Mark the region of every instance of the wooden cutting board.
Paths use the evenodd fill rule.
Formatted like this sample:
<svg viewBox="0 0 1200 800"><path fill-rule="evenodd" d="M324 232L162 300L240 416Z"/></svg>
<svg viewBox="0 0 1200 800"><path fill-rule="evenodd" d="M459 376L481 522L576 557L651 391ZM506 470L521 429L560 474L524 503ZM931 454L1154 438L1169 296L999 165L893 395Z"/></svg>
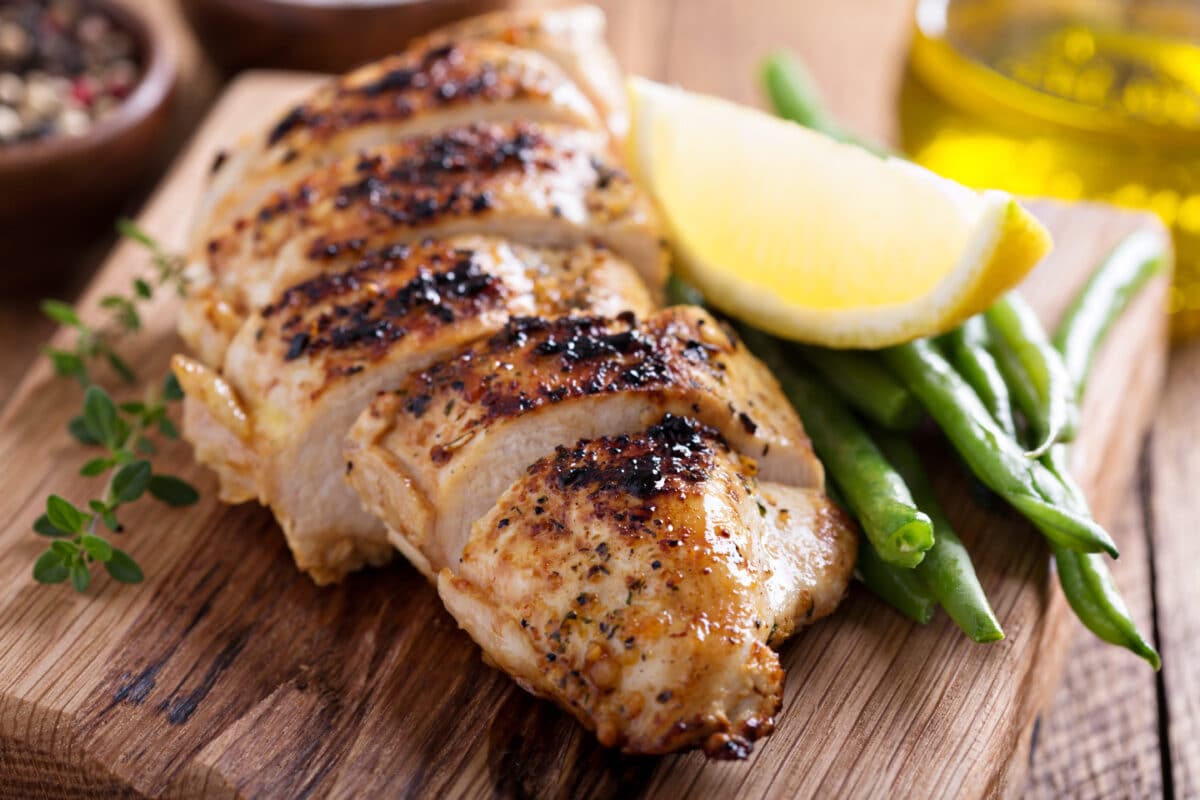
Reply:
<svg viewBox="0 0 1200 800"><path fill-rule="evenodd" d="M99 490L75 471L89 455L63 429L80 402L80 391L39 362L25 378L0 422L0 457L4 478L0 514L0 796L38 797L85 791L118 796L621 796L1009 796L1021 788L1032 721L1058 676L1070 636L1080 631L1048 570L1048 553L1028 526L1003 508L981 509L951 455L936 450L938 486L1009 637L989 646L971 644L943 615L923 629L906 622L856 586L837 614L783 645L788 687L777 731L744 763L708 762L699 754L632 759L600 748L579 724L483 664L478 650L443 610L433 589L404 563L356 575L340 587L318 589L295 569L270 515L259 507L219 505L212 476L193 464L186 444L171 445L156 458L198 485L204 498L191 509L169 510L148 501L130 508L121 542L145 567L147 583L129 588L99 577L86 595L33 583L29 568L45 542L29 530L51 491L80 501ZM1114 330L1095 370L1074 466L1102 522L1114 519L1158 395L1167 350L1161 310L1167 281L1158 280ZM311 86L310 77L257 72L234 83L140 218L142 226L171 246L181 248L207 168L216 150ZM1053 322L1102 256L1123 235L1157 221L1099 206L1035 205L1054 233L1058 247L1023 287L1047 322ZM148 315L146 333L127 343L128 356L144 376L160 376L179 343L172 331L176 308L165 298ZM134 245L122 244L98 276L81 306L92 312L99 296L146 270L146 255ZM1146 668L1130 655L1128 669Z"/></svg>

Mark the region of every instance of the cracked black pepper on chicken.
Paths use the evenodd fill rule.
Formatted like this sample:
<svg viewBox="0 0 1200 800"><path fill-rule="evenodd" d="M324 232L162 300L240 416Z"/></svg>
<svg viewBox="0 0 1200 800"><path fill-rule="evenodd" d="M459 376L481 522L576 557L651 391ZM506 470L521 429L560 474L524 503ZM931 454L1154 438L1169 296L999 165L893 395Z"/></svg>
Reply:
<svg viewBox="0 0 1200 800"><path fill-rule="evenodd" d="M195 357L177 356L173 367L186 392L185 429L199 460L216 470L225 502L260 501L275 513L299 567L323 584L401 553L435 584L447 608L493 662L528 690L559 703L608 745L643 754L702 746L713 757L745 757L756 739L770 733L781 704L783 673L773 646L835 608L847 586L857 550L853 525L823 494L823 472L798 419L770 373L727 328L700 308L656 308L668 267L658 212L621 167L614 144L626 127L620 79L604 44L601 12L584 8L492 16L462 23L328 85L219 157L196 222L190 258L194 282L179 328Z"/></svg>

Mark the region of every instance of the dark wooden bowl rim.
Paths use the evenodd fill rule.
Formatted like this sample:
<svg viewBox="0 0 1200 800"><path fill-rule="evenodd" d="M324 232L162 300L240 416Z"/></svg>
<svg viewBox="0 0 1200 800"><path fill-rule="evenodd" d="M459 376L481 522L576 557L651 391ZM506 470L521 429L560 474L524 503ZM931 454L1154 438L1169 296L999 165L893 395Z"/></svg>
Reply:
<svg viewBox="0 0 1200 800"><path fill-rule="evenodd" d="M422 4L430 2L430 0L256 0L259 2L268 5L302 8L317 10L347 10L352 11L377 10L392 6L398 6Z"/></svg>

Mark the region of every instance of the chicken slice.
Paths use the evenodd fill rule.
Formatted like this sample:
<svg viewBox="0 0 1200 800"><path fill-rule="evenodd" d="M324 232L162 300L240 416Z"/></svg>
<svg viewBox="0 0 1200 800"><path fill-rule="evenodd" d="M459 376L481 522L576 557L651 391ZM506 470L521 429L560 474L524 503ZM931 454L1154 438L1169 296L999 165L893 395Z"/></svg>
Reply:
<svg viewBox="0 0 1200 800"><path fill-rule="evenodd" d="M674 307L658 312L639 325L631 313L614 318L577 317L554 320L515 317L499 332L453 358L414 374L400 388L378 397L352 430L345 458L355 466L349 478L369 508L393 529L395 543L428 575L457 562L471 526L528 465L566 441L642 431L666 412L696 417L719 430L736 450L757 460L765 478L797 486L822 487L824 474L796 415L767 369L702 308Z"/></svg>
<svg viewBox="0 0 1200 800"><path fill-rule="evenodd" d="M174 369L186 392L185 433L195 444L198 458L219 472L222 499L238 501L256 498L273 509L299 565L319 583L333 582L366 563L379 563L391 552L382 523L367 513L343 479L342 439L376 393L403 382L410 373L456 353L476 339L500 330L511 315L646 313L652 301L631 267L609 252L584 245L568 250L533 249L486 237L461 237L449 240L395 245L365 254L359 263L342 272L324 274L286 290L274 303L250 316L230 345L221 374L177 355Z"/></svg>
<svg viewBox="0 0 1200 800"><path fill-rule="evenodd" d="M486 40L456 43L440 42L372 63L322 87L308 99L287 111L267 130L248 135L233 150L218 158L208 191L199 205L194 237L201 244L220 226L257 209L273 192L282 190L313 170L355 152L414 135L426 135L467 124L519 120L557 123L596 128L601 124L588 100L555 63L538 53Z"/></svg>
<svg viewBox="0 0 1200 800"><path fill-rule="evenodd" d="M560 247L596 242L629 261L653 288L665 281L666 263L655 209L624 172L615 166L603 136L594 132L557 126L516 123L472 126L379 148L318 171L209 241L206 261L195 279L180 321L180 333L203 361L215 365L249 310L267 303L284 287L354 261L364 249L408 239L474 233L502 236L526 245Z"/></svg>
<svg viewBox="0 0 1200 800"><path fill-rule="evenodd" d="M438 590L448 610L484 651L485 657L535 694L552 699L594 731L602 744L638 754L658 754L699 745L715 757L744 758L755 739L769 734L781 704L783 672L773 649L794 631L832 612L847 588L855 560L857 537L851 522L818 489L790 487L758 480L752 465L729 450L716 432L690 419L669 416L642 434L578 442L534 463L473 528L460 563L438 573Z"/></svg>
<svg viewBox="0 0 1200 800"><path fill-rule="evenodd" d="M538 51L557 63L572 81L582 89L605 120L609 129L618 137L624 137L629 124L627 104L620 69L605 41L606 20L603 12L595 6L583 5L566 8L549 10L525 9L493 13L471 18L440 29L419 40L419 45L434 46L471 39L490 39Z"/></svg>

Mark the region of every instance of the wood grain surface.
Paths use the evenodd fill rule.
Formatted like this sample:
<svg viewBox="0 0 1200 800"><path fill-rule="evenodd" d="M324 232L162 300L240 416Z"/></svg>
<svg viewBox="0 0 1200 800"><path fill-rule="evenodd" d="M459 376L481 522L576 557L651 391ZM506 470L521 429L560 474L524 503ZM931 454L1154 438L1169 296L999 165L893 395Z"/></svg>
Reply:
<svg viewBox="0 0 1200 800"><path fill-rule="evenodd" d="M1200 798L1200 663L1200 542L1197 527L1200 516L1200 341L1177 348L1172 357L1169 384L1152 432L1146 466L1148 506L1147 515L1154 552L1156 595L1161 598L1157 617L1160 647L1167 664L1161 676L1160 728L1163 740L1164 774L1175 797Z"/></svg>
<svg viewBox="0 0 1200 800"><path fill-rule="evenodd" d="M1124 551L1113 570L1137 619L1158 618L1160 647L1171 654L1158 678L1074 625L1065 632L1072 640L1061 684L1042 714L1028 768L1028 797L1159 797L1173 790L1179 796L1195 795L1200 763L1195 727L1200 719L1194 664L1200 659L1200 638L1185 631L1196 624L1197 587L1184 554L1195 549L1194 526L1200 518L1200 493L1186 488L1200 485L1200 462L1194 457L1177 460L1172 473L1151 481L1151 452L1171 446L1185 451L1198 441L1193 409L1200 404L1200 345L1176 349L1168 381L1169 404L1160 411L1134 486L1119 498L1121 513L1113 530ZM750 102L761 102L752 74L763 52L782 46L800 53L812 69L834 111L857 130L888 141L894 129L894 90L901 73L912 4L883 0L597 0L608 11L610 35L619 59L628 69ZM4 295L0 300L0 409L8 399L50 328L36 310L37 296ZM175 0L156 0L143 6L160 17L181 48L186 127L211 96L213 78L176 15ZM30 797L47 788L46 769L33 770L37 784L23 784L7 769L0 796ZM106 797L112 787L83 779L76 768L60 768L56 779L64 786L87 787ZM33 757L26 748L13 760L11 743L0 740L0 763L11 765ZM1145 521L1156 504L1171 512L1158 514L1152 542ZM102 252L80 255L81 272L93 270ZM55 287L56 296L74 298L79 285ZM1175 779L1164 786L1163 771Z"/></svg>
<svg viewBox="0 0 1200 800"><path fill-rule="evenodd" d="M1046 550L1024 523L1001 509L983 510L973 501L957 467L932 444L941 492L1010 638L989 647L970 644L943 616L924 629L908 624L856 588L837 615L783 646L788 683L778 730L744 763L710 763L697 753L658 759L627 758L602 749L570 718L519 690L504 676L488 668L417 573L403 564L354 576L342 587L319 590L295 570L270 515L258 508L217 505L213 479L191 463L186 445L174 446L160 455L201 487L205 499L190 510L166 511L147 502L131 508L124 543L147 569L148 583L129 589L100 578L87 596L33 585L27 571L42 542L28 530L49 490L79 499L95 489L73 472L86 456L62 429L79 395L39 362L24 380L0 421L0 463L7 464L0 539L0 770L27 782L0 784L0 795L33 796L66 780L74 785L170 796L394 796L398 794L569 796L964 796L1017 794L1023 786L1029 731L1058 676L1076 625L1047 571ZM1118 520L1165 364L1162 281L1138 301L1103 351L1088 398L1076 466L1102 521ZM242 78L230 89L140 220L168 244L181 244L205 168L215 148L310 84L307 79L266 74ZM1052 321L1104 252L1123 234L1155 221L1101 207L1040 205L1035 209L1053 229L1059 246L1027 283L1028 297ZM175 310L168 303L151 311L147 335L131 343L131 359L147 374L158 374L178 344L171 330ZM90 311L99 294L146 267L143 253L127 243L119 247L81 303ZM1120 672L1148 671L1131 656L1121 653ZM1119 543L1137 553L1126 525Z"/></svg>
<svg viewBox="0 0 1200 800"><path fill-rule="evenodd" d="M1048 800L1065 797L1098 798L1155 798L1164 796L1163 775L1160 753L1155 675L1129 660L1128 654L1100 641L1076 625L1063 681L1043 713L1033 738L1034 754L1026 797ZM1149 544L1144 510L1134 486L1125 491L1111 529L1121 548L1121 559L1111 566L1124 596L1141 630L1153 631ZM1138 480L1142 477L1143 462L1139 466Z"/></svg>

